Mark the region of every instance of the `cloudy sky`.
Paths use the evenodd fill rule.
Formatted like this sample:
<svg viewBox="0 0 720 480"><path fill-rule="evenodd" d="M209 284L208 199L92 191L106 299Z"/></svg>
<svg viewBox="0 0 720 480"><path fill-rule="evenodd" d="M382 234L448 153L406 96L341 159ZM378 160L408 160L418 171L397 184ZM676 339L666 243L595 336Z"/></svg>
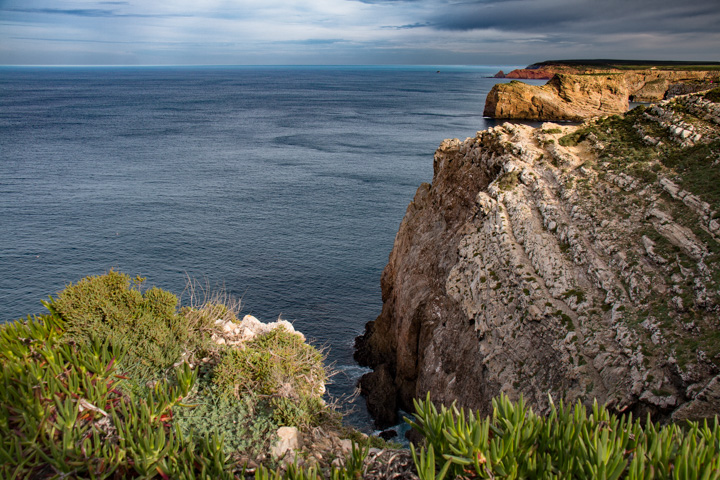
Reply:
<svg viewBox="0 0 720 480"><path fill-rule="evenodd" d="M85 65L249 64L457 64L522 65L548 59L590 58L663 59L720 61L720 0L271 0L0 0L0 65Z"/></svg>

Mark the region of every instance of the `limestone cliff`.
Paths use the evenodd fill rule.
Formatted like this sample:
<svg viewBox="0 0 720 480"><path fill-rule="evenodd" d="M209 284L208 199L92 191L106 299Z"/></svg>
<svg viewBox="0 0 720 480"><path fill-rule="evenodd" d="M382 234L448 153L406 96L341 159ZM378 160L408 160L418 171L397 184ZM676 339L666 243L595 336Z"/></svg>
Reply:
<svg viewBox="0 0 720 480"><path fill-rule="evenodd" d="M540 62L530 65L525 68L513 70L501 78L524 79L549 79L558 74L579 74L622 73L633 72L642 73L653 72L658 70L670 72L679 72L708 71L717 70L720 62L657 61L637 60L599 59L594 60L584 59L580 60L552 60Z"/></svg>
<svg viewBox="0 0 720 480"><path fill-rule="evenodd" d="M489 413L491 398L505 391L512 399L522 395L541 411L548 407L548 396L591 403L594 397L620 411L649 412L659 418L697 418L720 412L720 243L720 106L699 95L693 95L582 126L543 125L543 129L507 124L478 133L473 139L444 141L435 154L433 184L421 184L402 221L382 279L383 312L357 341L356 359L375 370L363 378L360 385L379 424L396 422L396 408L411 409L413 399L430 391L435 401L453 402Z"/></svg>
<svg viewBox="0 0 720 480"><path fill-rule="evenodd" d="M662 100L673 86L697 83L710 85L710 80L718 76L716 72L704 71L646 70L628 71L611 70L606 72L587 74L577 74L557 73L544 86L534 86L517 81L495 85L487 97L484 110L484 116L505 119L560 120L580 121L591 118L611 114L623 113L628 110L629 101L649 102Z"/></svg>
<svg viewBox="0 0 720 480"><path fill-rule="evenodd" d="M618 75L586 76L557 74L544 86L535 86L516 81L495 85L487 96L483 115L495 118L508 119L562 120L580 121L584 118L624 112L628 109L628 97L623 79Z"/></svg>

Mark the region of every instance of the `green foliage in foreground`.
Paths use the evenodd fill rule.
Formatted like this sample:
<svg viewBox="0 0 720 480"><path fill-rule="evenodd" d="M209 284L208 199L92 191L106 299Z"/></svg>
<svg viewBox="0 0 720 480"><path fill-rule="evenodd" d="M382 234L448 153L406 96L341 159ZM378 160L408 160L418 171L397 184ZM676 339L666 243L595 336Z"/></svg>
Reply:
<svg viewBox="0 0 720 480"><path fill-rule="evenodd" d="M104 339L113 346L121 348L127 352L123 367L131 376L156 377L178 360L185 350L195 348L200 341L195 338L186 317L177 313L178 298L169 292L153 287L144 292L139 289L145 279L137 278L132 281L128 275L112 271L104 275L88 277L68 287L44 304L54 316L62 319L66 337L79 343L87 343L93 336Z"/></svg>
<svg viewBox="0 0 720 480"><path fill-rule="evenodd" d="M267 453L280 419L286 424L311 427L312 420L331 416L330 409L317 398L317 405L308 400L326 378L322 354L296 336L281 330L265 338L261 336L243 349L251 359L270 354L274 360L264 366L264 377L251 385L267 396L250 390L220 391L232 381L243 383L222 360L239 347L215 344L210 338L220 330L215 321L236 321L236 308L227 307L215 298L201 305L178 308L176 296L156 288L141 291L142 280L112 271L105 275L85 278L44 303L50 314L0 325L0 361L3 367L0 382L0 479L29 478L122 478L231 479L242 469L237 460ZM277 392L278 403L262 381L297 375L304 379L309 372L315 381L313 389L296 378L285 396ZM306 402L290 402L300 398L296 392L305 393Z"/></svg>
<svg viewBox="0 0 720 480"><path fill-rule="evenodd" d="M621 478L634 480L669 479L720 479L720 429L717 418L712 425L689 422L686 429L677 425L657 426L648 419L644 424L627 416L619 417L611 414L603 407L594 404L590 414L580 402L574 406L553 406L548 417L537 415L521 401L512 403L504 395L493 400L493 416L486 418L454 407L437 410L428 397L425 401L415 403L416 412L414 420L406 420L427 439L427 446L412 452L422 480L436 480L461 476L473 478L602 479L612 480Z"/></svg>
<svg viewBox="0 0 720 480"><path fill-rule="evenodd" d="M214 345L208 340L217 317L233 318L233 312L216 302L177 311L175 298L163 291L141 293L126 276L90 277L48 303L50 314L0 326L0 478L181 479L233 479L243 477L244 469L237 462L240 454L266 454L278 423L295 421L305 428L321 406L302 403L316 393L327 377L320 369L322 355L282 329L246 345L247 354L238 355L235 347ZM581 478L649 480L654 479L720 479L720 425L696 424L662 426L613 415L596 404L590 413L581 405L552 407L549 417L538 416L521 401L513 403L503 396L493 401L494 413L489 419L454 407L437 409L428 398L415 404L416 415L408 422L426 438L426 446L411 451L421 480L452 478ZM368 448L355 445L343 467L304 469L295 465L273 471L261 466L255 473L256 479L361 479ZM172 355L155 365L156 351L142 342L121 341L114 326L139 340L151 329L162 329L174 335L174 326L185 322L189 331L172 337L182 343L181 358L194 357L201 351L208 355L192 368L186 361L168 366ZM145 375L152 364L159 369L148 384ZM136 330L129 332L121 325L125 314ZM103 338L77 325L100 327ZM143 368L133 370L128 357L142 362Z"/></svg>
<svg viewBox="0 0 720 480"><path fill-rule="evenodd" d="M3 366L0 393L0 479L27 478L132 478L233 479L218 436L189 438L172 425L172 413L194 385L195 375L185 363L175 370L172 380L159 382L143 396L137 395L126 388L129 380L116 369L125 353L95 338L83 344L63 341L64 325L58 318L50 315L4 325L0 330L0 358Z"/></svg>

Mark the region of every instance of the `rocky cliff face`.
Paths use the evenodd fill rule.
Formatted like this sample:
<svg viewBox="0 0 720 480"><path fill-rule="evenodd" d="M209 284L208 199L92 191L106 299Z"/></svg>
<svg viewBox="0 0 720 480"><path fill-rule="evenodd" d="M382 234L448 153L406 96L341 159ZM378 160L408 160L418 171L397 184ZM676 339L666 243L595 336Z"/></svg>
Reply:
<svg viewBox="0 0 720 480"><path fill-rule="evenodd" d="M628 97L625 83L621 75L594 75L586 76L558 74L543 86L534 86L517 81L495 85L487 96L483 115L495 118L508 119L562 120L579 121L591 117L625 112L628 108Z"/></svg>
<svg viewBox="0 0 720 480"><path fill-rule="evenodd" d="M700 83L708 82L717 73L702 71L643 70L639 71L617 71L588 74L574 74L558 73L544 86L535 86L516 81L495 85L487 97L483 115L504 119L557 120L579 121L605 115L623 113L628 110L628 101L649 102L662 100L670 88L679 84Z"/></svg>
<svg viewBox="0 0 720 480"><path fill-rule="evenodd" d="M444 141L435 154L433 183L421 185L406 212L382 278L383 311L358 340L356 359L374 369L360 383L379 424L396 422L395 408L412 409L412 399L429 391L437 402L453 402L489 413L491 398L503 391L514 399L522 395L541 411L548 407L548 396L587 403L596 398L620 411L649 412L659 418L697 418L720 412L720 243L720 105L696 95L578 127L547 124L540 129L508 124L478 133L473 139Z"/></svg>

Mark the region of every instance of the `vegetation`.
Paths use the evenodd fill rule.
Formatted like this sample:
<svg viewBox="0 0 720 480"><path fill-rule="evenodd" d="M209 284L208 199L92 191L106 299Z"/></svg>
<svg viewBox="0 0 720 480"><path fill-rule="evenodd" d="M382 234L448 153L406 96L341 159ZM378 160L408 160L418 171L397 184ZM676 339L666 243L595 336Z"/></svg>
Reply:
<svg viewBox="0 0 720 480"><path fill-rule="evenodd" d="M560 128L552 128L548 129L543 129L542 132L548 134L558 134L562 133L562 129Z"/></svg>
<svg viewBox="0 0 720 480"><path fill-rule="evenodd" d="M106 275L83 279L46 303L50 313L0 326L0 357L3 367L0 394L0 478L82 478L233 479L246 477L242 459L267 453L278 425L294 424L306 429L337 419L319 399L326 378L322 354L282 327L248 342L241 349L212 342L216 318L235 318L235 312L217 301L177 309L177 298L159 289L141 290L142 281L112 271ZM618 479L691 478L720 479L720 425L656 426L648 420L644 425L629 417L617 417L595 404L590 414L583 405L552 407L549 417L538 416L521 401L513 403L503 396L493 401L493 415L487 418L452 407L437 410L429 398L415 404L416 414L409 423L427 439L425 445L411 451L420 479L465 478L593 478ZM253 472L256 479L362 479L370 444L353 442L352 451L339 465L303 467L294 464L270 469L268 463ZM158 332L171 336L177 344L161 352L149 345Z"/></svg>
<svg viewBox="0 0 720 480"><path fill-rule="evenodd" d="M258 395L268 398L275 420L281 425L309 426L318 422L326 410L321 397L327 377L323 364L322 354L306 343L296 334L288 332L281 326L272 331L246 343L244 349L227 349L215 370L214 383L223 394L237 398Z"/></svg>
<svg viewBox="0 0 720 480"><path fill-rule="evenodd" d="M720 69L720 62L703 62L669 61L637 60L601 59L594 60L590 59L582 59L580 60L553 60L536 63L527 67L531 69L552 66L568 66L578 68L586 67L596 69L603 69L612 68L624 70L641 70L659 68L665 70L687 70L691 71L696 70L702 71L709 70L716 70Z"/></svg>
<svg viewBox="0 0 720 480"><path fill-rule="evenodd" d="M546 479L562 478L629 479L720 479L720 426L717 419L710 425L689 422L685 429L675 425L660 427L648 420L643 424L630 416L614 416L595 402L590 413L582 404L552 406L549 416L539 416L526 406L522 398L515 404L503 395L493 401L493 415L487 418L454 407L437 409L428 398L415 404L416 415L409 423L426 437L427 443L418 453L413 447L413 453L420 478L424 480L440 480L444 478L493 478L514 479L523 478Z"/></svg>
<svg viewBox="0 0 720 480"><path fill-rule="evenodd" d="M170 367L187 351L195 351L203 344L203 337L199 335L200 329L190 330L188 319L177 312L178 299L175 295L157 288L151 288L143 293L140 289L145 279L139 278L131 280L129 276L111 270L107 275L86 278L73 285L69 285L54 299L44 303L50 312L63 321L64 339L86 345L94 337L103 339L109 344L126 352L126 357L123 363L124 371L134 377L156 377Z"/></svg>
<svg viewBox="0 0 720 480"><path fill-rule="evenodd" d="M705 99L716 103L720 103L720 87L715 87L715 88L707 92L704 96Z"/></svg>
<svg viewBox="0 0 720 480"><path fill-rule="evenodd" d="M513 171L511 172L507 172L502 175L498 181L498 187L503 191L508 191L513 189L517 186L518 182L518 171Z"/></svg>
<svg viewBox="0 0 720 480"><path fill-rule="evenodd" d="M141 291L143 280L112 271L105 275L85 278L44 303L50 313L0 326L0 357L3 367L0 395L0 478L232 478L241 469L236 460L268 451L278 425L315 426L322 421L337 421L337 416L322 401L320 387L326 379L322 354L295 335L281 329L256 338L241 349L212 342L212 335L219 333L216 319L236 319L235 310L215 301L179 309L177 297L156 287ZM251 366L234 363L245 359Z"/></svg>
<svg viewBox="0 0 720 480"><path fill-rule="evenodd" d="M0 477L5 479L26 478L136 478L233 479L228 460L222 450L222 440L216 435L197 436L187 435L172 424L173 411L182 407L181 401L192 388L197 375L185 364L175 369L168 379L159 382L142 394L135 393L129 378L121 373L119 366L127 358L124 351L96 338L82 344L65 340L66 325L61 316L54 314L2 326L0 333L0 358L3 364L2 383L0 390Z"/></svg>

